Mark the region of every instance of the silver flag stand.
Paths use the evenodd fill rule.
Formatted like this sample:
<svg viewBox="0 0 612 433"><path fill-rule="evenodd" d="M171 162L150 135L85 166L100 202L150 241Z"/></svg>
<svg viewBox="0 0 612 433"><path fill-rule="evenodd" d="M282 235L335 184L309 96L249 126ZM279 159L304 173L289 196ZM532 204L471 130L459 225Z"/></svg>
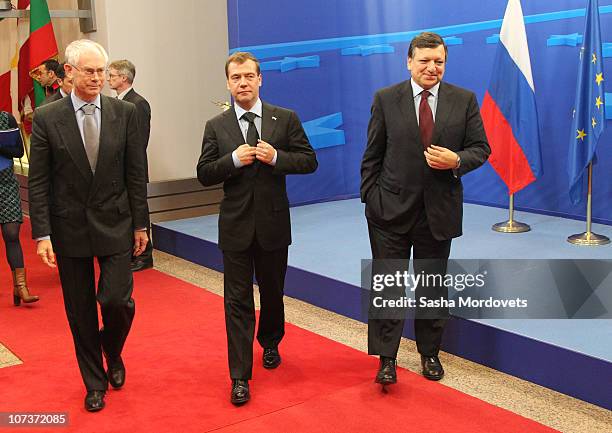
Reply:
<svg viewBox="0 0 612 433"><path fill-rule="evenodd" d="M590 163L588 170L588 181L587 204L587 212L586 217L587 227L587 231L579 234L570 235L567 239L568 242L576 245L587 246L592 246L605 245L610 243L610 239L603 235L596 234L591 231L592 217L592 163Z"/></svg>
<svg viewBox="0 0 612 433"><path fill-rule="evenodd" d="M521 233L526 232L531 230L529 225L514 220L514 194L510 194L509 199L509 218L507 221L498 223L493 225L492 228L493 231L505 233Z"/></svg>

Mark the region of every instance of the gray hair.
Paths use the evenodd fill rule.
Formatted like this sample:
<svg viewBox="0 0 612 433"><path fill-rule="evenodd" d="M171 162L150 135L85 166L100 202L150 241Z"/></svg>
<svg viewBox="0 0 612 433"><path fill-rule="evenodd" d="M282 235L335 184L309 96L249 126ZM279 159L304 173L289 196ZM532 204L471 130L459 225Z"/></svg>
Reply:
<svg viewBox="0 0 612 433"><path fill-rule="evenodd" d="M81 54L85 52L92 52L100 54L104 59L105 64L109 63L108 62L108 55L105 50L101 45L94 41L86 39L80 39L72 42L66 47L65 54L65 59L66 63L73 65L78 65L80 58Z"/></svg>
<svg viewBox="0 0 612 433"><path fill-rule="evenodd" d="M128 83L132 84L134 80L136 74L135 65L130 61L126 59L114 61L109 64L109 68L115 69L119 74L127 78Z"/></svg>

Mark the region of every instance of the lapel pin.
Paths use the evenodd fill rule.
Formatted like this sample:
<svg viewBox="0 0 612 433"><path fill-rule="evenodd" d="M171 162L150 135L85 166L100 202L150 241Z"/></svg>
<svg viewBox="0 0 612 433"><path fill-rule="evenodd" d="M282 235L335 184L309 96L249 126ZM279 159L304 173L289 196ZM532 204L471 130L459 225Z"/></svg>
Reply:
<svg viewBox="0 0 612 433"><path fill-rule="evenodd" d="M278 119L274 116L272 116L273 121L274 120L276 120Z"/></svg>

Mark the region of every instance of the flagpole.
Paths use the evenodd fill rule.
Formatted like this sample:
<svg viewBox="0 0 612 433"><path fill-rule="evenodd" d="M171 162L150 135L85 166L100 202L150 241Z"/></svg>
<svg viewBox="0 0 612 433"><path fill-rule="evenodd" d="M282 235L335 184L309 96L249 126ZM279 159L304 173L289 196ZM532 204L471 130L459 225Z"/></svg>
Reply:
<svg viewBox="0 0 612 433"><path fill-rule="evenodd" d="M587 204L587 213L586 215L587 231L579 234L570 235L567 239L568 242L576 245L587 246L592 246L605 245L610 243L610 239L603 235L596 234L591 231L592 221L592 161L588 168L588 181Z"/></svg>
<svg viewBox="0 0 612 433"><path fill-rule="evenodd" d="M29 167L30 155L29 148L27 140L27 135L25 132L23 123L19 123L18 125L22 140L23 150L24 148L24 154L19 160L21 170L21 174L27 176L29 171ZM25 156L27 164L28 171L25 170L23 162L23 157Z"/></svg>
<svg viewBox="0 0 612 433"><path fill-rule="evenodd" d="M18 126L19 126L20 131L22 138L24 151L28 165L30 160L30 155L29 138L27 132L26 134L25 126L23 122L20 122Z"/></svg>
<svg viewBox="0 0 612 433"><path fill-rule="evenodd" d="M498 223L493 225L492 228L493 231L504 233L521 233L525 232L530 231L530 226L524 223L520 222L514 220L514 194L509 194L509 218L507 221Z"/></svg>

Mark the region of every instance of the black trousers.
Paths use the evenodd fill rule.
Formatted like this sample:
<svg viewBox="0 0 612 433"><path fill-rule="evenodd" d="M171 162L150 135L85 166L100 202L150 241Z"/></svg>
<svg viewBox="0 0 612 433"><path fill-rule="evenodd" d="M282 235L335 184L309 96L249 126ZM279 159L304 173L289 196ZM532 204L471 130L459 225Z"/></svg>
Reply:
<svg viewBox="0 0 612 433"><path fill-rule="evenodd" d="M445 275L451 244L451 240L438 241L432 236L424 210L413 228L407 233L400 234L391 232L368 220L369 236L373 259L410 259L412 250L413 259L443 259L441 260L425 261L419 260L413 261L415 276L421 273ZM368 320L368 354L396 358L404 325L404 316L393 315L389 318L377 319L371 313ZM435 311L429 312L417 309L417 317L434 317L436 318L415 319L414 324L417 348L420 354L426 356L433 356L438 354L446 319L443 312ZM416 298L425 297L431 299L448 298L447 290L444 286L432 287L416 287Z"/></svg>
<svg viewBox="0 0 612 433"><path fill-rule="evenodd" d="M93 257L76 257L57 256L57 260L67 317L73 337L79 368L87 390L106 390L108 382L102 359L102 349L110 359L120 355L129 332L135 312L135 304L132 298L133 286L133 279L130 267L132 250L128 250L122 253L97 258L100 270L97 293L96 289ZM103 330L99 330L97 301L100 305L103 325Z"/></svg>
<svg viewBox="0 0 612 433"><path fill-rule="evenodd" d="M253 273L259 286L261 308L257 336L258 343L265 348L277 347L284 335L284 307L283 300L288 248L286 247L272 251L263 250L256 240L246 251L223 251L224 271L224 302L230 378L248 380L252 378L253 350L253 343L255 331L255 310L253 294Z"/></svg>

